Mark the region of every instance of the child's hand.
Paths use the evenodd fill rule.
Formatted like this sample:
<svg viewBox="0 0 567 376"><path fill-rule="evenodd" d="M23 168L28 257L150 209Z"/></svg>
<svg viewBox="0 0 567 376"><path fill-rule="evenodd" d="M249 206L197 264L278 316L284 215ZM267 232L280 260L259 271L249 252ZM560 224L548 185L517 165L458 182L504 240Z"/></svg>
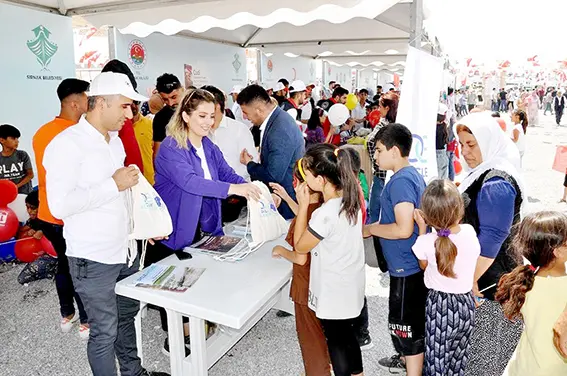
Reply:
<svg viewBox="0 0 567 376"><path fill-rule="evenodd" d="M32 235L35 239L40 240L43 236L43 234L41 230L37 231Z"/></svg>
<svg viewBox="0 0 567 376"><path fill-rule="evenodd" d="M26 232L26 236L29 237L33 237L35 235L36 231L32 229L30 229Z"/></svg>
<svg viewBox="0 0 567 376"><path fill-rule="evenodd" d="M272 251L272 257L278 259L282 257L281 254L281 252L285 249L281 246L275 246Z"/></svg>
<svg viewBox="0 0 567 376"><path fill-rule="evenodd" d="M363 228L363 238L367 238L373 235L371 233L370 230L370 226L368 225L364 225Z"/></svg>
<svg viewBox="0 0 567 376"><path fill-rule="evenodd" d="M419 228L426 228L426 223L424 219L423 212L419 209L414 209L414 219Z"/></svg>
<svg viewBox="0 0 567 376"><path fill-rule="evenodd" d="M269 183L269 185L273 190L274 193L283 199L286 200L287 197L289 197L289 195L287 192L280 184L276 183Z"/></svg>
<svg viewBox="0 0 567 376"><path fill-rule="evenodd" d="M309 205L310 197L310 191L308 186L305 182L298 186L296 193L299 206L306 207Z"/></svg>

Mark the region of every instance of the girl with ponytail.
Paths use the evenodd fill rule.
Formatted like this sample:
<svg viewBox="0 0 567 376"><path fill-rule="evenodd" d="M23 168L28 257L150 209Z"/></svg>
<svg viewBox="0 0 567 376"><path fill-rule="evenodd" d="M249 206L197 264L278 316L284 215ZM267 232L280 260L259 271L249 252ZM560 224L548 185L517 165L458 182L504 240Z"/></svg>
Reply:
<svg viewBox="0 0 567 376"><path fill-rule="evenodd" d="M559 212L544 211L527 215L520 224L513 242L513 247L528 260L531 264L516 267L512 272L501 277L495 299L502 305L505 316L511 320L523 319L524 326L516 356L510 363L508 376L567 375L567 358L563 357L554 346L553 329L555 323L567 306L567 274L566 270L567 254L567 216Z"/></svg>
<svg viewBox="0 0 567 376"><path fill-rule="evenodd" d="M516 144L520 153L520 158L522 159L525 152L526 144L526 135L528 124L528 115L523 111L518 109L513 112L512 116L513 128L511 134L512 141Z"/></svg>
<svg viewBox="0 0 567 376"><path fill-rule="evenodd" d="M351 156L347 151L330 144L320 144L310 147L297 167L306 182L297 189L298 211L294 228L295 252L302 254L311 253L311 258L308 305L314 311L323 328L335 376L363 375L361 351L356 335L357 319L363 308L365 292L364 253L362 234L362 217L358 181L357 177L353 171ZM308 220L310 192L320 192L324 202Z"/></svg>
<svg viewBox="0 0 567 376"><path fill-rule="evenodd" d="M475 305L472 291L476 264L480 253L480 246L474 227L460 223L464 215L464 205L463 200L457 188L451 181L438 179L431 182L424 192L421 202L421 210L415 210L415 219L418 225L420 235L412 249L419 261L421 268L425 270L424 277L426 287L430 289L427 297L426 308L426 342L424 375L463 375L467 364L471 335L474 327ZM433 227L434 232L427 234L427 226Z"/></svg>

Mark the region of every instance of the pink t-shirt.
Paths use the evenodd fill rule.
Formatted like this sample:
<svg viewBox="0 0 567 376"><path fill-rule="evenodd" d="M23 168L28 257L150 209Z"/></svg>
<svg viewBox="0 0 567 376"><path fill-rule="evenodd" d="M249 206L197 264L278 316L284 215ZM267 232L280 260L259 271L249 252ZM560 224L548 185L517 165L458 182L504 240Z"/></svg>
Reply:
<svg viewBox="0 0 567 376"><path fill-rule="evenodd" d="M428 262L424 278L425 284L428 288L443 292L455 294L463 294L471 292L474 280L474 274L478 258L480 254L480 244L478 240L476 232L472 226L465 224L461 224L459 233L450 235L449 237L457 247L457 255L453 269L457 277L455 278L449 278L440 274L437 267L434 243L438 236L435 232L419 236L416 241L412 249L418 259Z"/></svg>

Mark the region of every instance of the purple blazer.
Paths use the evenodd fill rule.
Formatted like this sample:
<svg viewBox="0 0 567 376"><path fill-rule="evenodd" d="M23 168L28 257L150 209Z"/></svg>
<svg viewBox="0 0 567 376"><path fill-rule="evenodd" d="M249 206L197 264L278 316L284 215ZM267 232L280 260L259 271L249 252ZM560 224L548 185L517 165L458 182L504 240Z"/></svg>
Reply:
<svg viewBox="0 0 567 376"><path fill-rule="evenodd" d="M205 179L200 159L191 143L187 141L189 149L180 148L172 137L166 137L162 142L155 160L155 183L154 187L167 206L173 222L173 232L163 244L174 250L179 250L193 243L196 231L199 223L202 231L222 236L221 199L227 198L230 184L247 183L226 162L220 149L207 137L203 138L202 143L212 180Z"/></svg>

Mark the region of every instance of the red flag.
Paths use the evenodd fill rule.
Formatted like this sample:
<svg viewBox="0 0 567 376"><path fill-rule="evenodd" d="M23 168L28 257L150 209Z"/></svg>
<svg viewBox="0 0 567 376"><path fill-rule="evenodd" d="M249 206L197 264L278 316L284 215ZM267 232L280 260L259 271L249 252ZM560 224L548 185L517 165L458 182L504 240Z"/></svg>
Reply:
<svg viewBox="0 0 567 376"><path fill-rule="evenodd" d="M400 76L396 74L394 74L394 81L393 83L396 89L398 89L400 85Z"/></svg>
<svg viewBox="0 0 567 376"><path fill-rule="evenodd" d="M506 68L510 67L511 64L510 61L507 60L503 62L499 65L499 68Z"/></svg>
<svg viewBox="0 0 567 376"><path fill-rule="evenodd" d="M467 66L468 67L469 67L472 60L472 58L467 58L466 62Z"/></svg>

